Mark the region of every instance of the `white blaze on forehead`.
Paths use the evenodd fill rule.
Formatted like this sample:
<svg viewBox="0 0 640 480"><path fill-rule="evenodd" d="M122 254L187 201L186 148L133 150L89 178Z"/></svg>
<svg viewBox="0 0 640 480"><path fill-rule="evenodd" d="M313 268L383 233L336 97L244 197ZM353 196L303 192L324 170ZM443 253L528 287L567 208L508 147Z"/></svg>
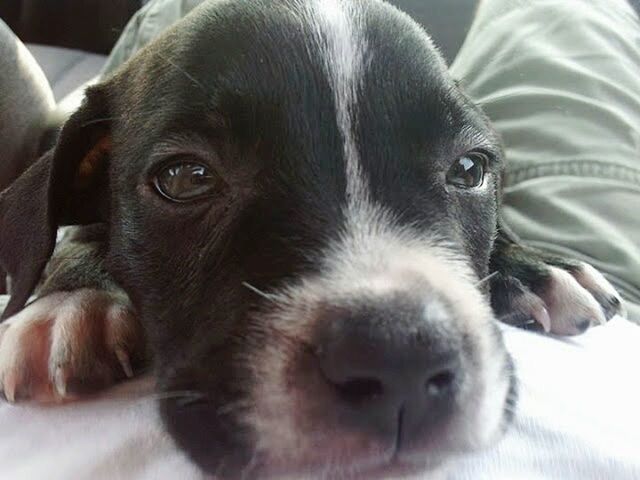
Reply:
<svg viewBox="0 0 640 480"><path fill-rule="evenodd" d="M359 118L358 104L370 60L373 54L368 43L366 28L366 14L362 2L354 0L292 0L295 12L306 27L312 29L308 39L310 55L319 56L333 95L337 124L343 144L347 202L345 210L346 224L341 238L327 249L325 259L329 269L347 278L351 272L351 284L368 269L373 268L383 272L378 276L365 275L361 281L373 290L376 279L383 283L392 283L392 273L400 271L407 258L425 257L436 258L436 264L444 264L459 275L454 277L468 282L473 275L452 246L438 239L436 234L429 238L424 238L425 234L399 224L390 209L372 197L363 167L356 134ZM421 271L418 265L413 264L413 269L426 277L433 276L433 269L427 268ZM408 25L414 25L407 16ZM453 286L454 282L442 282ZM380 279L386 275L387 280Z"/></svg>
<svg viewBox="0 0 640 480"><path fill-rule="evenodd" d="M357 118L357 105L358 91L364 75L366 64L367 41L363 26L363 16L354 0L313 0L305 4L305 10L314 31L314 41L319 47L324 67L332 89L335 104L337 124L342 136L347 188L348 207L350 211L369 202L368 190L362 172L357 144L354 134Z"/></svg>
<svg viewBox="0 0 640 480"><path fill-rule="evenodd" d="M465 258L458 253L456 246L440 238L438 226L432 225L432 235L403 223L379 200L372 197L363 167L356 134L359 118L359 101L370 61L374 54L367 40L365 2L354 0L291 0L294 13L309 31L308 50L314 60L318 56L331 89L335 107L336 121L343 144L346 186L345 227L339 239L334 241L325 251L324 262L325 276L335 282L340 278L344 279L345 291L353 291L353 285L360 285L362 290L382 293L382 287L399 290L407 285L402 277L408 271L431 281L437 280L442 289L458 290L463 285L473 287L475 276ZM410 18L406 17L407 27L420 29ZM436 271L449 269L447 275L436 275ZM422 31L422 36L430 43L428 36ZM417 258L429 260L418 262Z"/></svg>

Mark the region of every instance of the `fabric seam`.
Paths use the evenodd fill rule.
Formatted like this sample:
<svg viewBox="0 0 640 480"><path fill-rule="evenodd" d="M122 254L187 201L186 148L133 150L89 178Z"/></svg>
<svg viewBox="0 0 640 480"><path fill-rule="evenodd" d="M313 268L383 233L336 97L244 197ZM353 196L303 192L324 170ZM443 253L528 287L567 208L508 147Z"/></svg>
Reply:
<svg viewBox="0 0 640 480"><path fill-rule="evenodd" d="M550 176L578 176L582 177L589 176L600 179L605 179L621 181L631 183L640 187L640 170L632 167L594 160L570 160L556 163L549 163L525 166L518 168L508 169L506 173L506 187L513 186L519 183L532 179Z"/></svg>

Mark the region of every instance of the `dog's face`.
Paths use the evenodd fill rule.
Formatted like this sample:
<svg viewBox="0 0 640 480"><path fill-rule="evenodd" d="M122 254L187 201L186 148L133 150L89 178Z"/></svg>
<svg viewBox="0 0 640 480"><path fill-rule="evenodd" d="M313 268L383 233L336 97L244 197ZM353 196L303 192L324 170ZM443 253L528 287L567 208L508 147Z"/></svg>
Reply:
<svg viewBox="0 0 640 480"><path fill-rule="evenodd" d="M486 445L504 429L513 382L508 358L480 280L486 275L495 232L502 161L498 142L484 115L458 90L426 34L405 15L379 1L313 0L209 2L139 54L111 79L90 91L84 106L68 123L37 182L49 185L43 210L46 219L108 222L107 263L110 271L130 295L146 327L161 389L168 393L161 403L162 416L177 443L207 471L224 477L265 475L371 476L434 469L453 454Z"/></svg>

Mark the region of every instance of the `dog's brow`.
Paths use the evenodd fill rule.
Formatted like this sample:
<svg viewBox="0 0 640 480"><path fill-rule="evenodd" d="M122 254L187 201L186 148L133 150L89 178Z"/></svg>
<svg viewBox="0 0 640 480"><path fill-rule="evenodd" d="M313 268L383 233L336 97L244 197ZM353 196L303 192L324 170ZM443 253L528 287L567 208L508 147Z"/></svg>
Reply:
<svg viewBox="0 0 640 480"><path fill-rule="evenodd" d="M196 86L206 94L208 94L207 90L202 83L201 83L196 79L188 72L183 68L178 65L170 59L159 53L158 52L158 57L164 61L172 67L178 71L188 79Z"/></svg>
<svg viewBox="0 0 640 480"><path fill-rule="evenodd" d="M490 134L485 130L480 129L471 125L467 125L461 129L457 136L459 143L467 148L470 147L476 149L481 149L486 151L491 154L491 159L496 159L500 158L500 149L499 144L496 139L492 138Z"/></svg>
<svg viewBox="0 0 640 480"><path fill-rule="evenodd" d="M212 155L210 144L199 135L192 132L186 133L175 133L168 136L154 146L150 154L151 160L158 160L177 155L183 155L192 154L197 156L206 157Z"/></svg>
<svg viewBox="0 0 640 480"><path fill-rule="evenodd" d="M186 155L191 154L205 158L214 157L216 149L215 146L229 136L229 126L227 120L221 115L215 112L210 112L205 116L205 120L199 124L202 127L197 131L189 130L171 131L161 136L162 139L154 146L150 154L151 160L160 160L175 155Z"/></svg>

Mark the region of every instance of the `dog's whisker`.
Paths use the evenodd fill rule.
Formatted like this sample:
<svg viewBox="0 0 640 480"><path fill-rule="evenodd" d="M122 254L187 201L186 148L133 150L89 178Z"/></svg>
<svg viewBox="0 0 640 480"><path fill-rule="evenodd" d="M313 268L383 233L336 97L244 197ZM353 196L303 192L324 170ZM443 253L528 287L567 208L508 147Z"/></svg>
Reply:
<svg viewBox="0 0 640 480"><path fill-rule="evenodd" d="M185 70L183 68L176 64L168 58L160 54L157 54L160 58L181 73L187 78L195 85L206 94L208 92L202 83L201 83Z"/></svg>
<svg viewBox="0 0 640 480"><path fill-rule="evenodd" d="M151 365L145 365L143 364L135 369L135 374L137 377L141 377L153 373L154 369Z"/></svg>
<svg viewBox="0 0 640 480"><path fill-rule="evenodd" d="M97 117L87 121L82 124L83 127L85 127L96 124L115 121L120 120L124 120L138 118L142 118L147 115L150 115L156 112L156 110L141 110L133 115L130 113L124 113L120 115L107 116L103 117Z"/></svg>
<svg viewBox="0 0 640 480"><path fill-rule="evenodd" d="M229 402L221 406L217 409L217 413L221 415L227 415L244 411L248 409L250 405L249 402L237 401L235 402Z"/></svg>
<svg viewBox="0 0 640 480"><path fill-rule="evenodd" d="M56 254L55 259L58 260L79 260L85 258L87 257L82 255L74 256L57 256Z"/></svg>
<svg viewBox="0 0 640 480"><path fill-rule="evenodd" d="M243 468L241 472L240 477L242 480L246 479L253 478L252 473L255 469L258 463L258 452L254 449L252 452L251 457L249 461Z"/></svg>
<svg viewBox="0 0 640 480"><path fill-rule="evenodd" d="M180 391L179 389L175 391L159 392L149 394L144 396L145 399L159 400L178 399L187 399L196 401L204 399L208 397L205 393L197 391L189 390Z"/></svg>
<svg viewBox="0 0 640 480"><path fill-rule="evenodd" d="M520 312L511 312L506 314L505 314L496 318L496 320L503 322L505 321L522 315L522 313ZM534 324L537 323L535 319L530 319L521 323L524 325Z"/></svg>
<svg viewBox="0 0 640 480"><path fill-rule="evenodd" d="M488 275L482 279L477 282L475 286L478 287L482 285L490 280L499 274L499 272L497 271Z"/></svg>
<svg viewBox="0 0 640 480"><path fill-rule="evenodd" d="M112 121L120 119L122 117L105 117L103 118L97 118L84 122L82 125L83 128L89 126L101 123L112 122Z"/></svg>
<svg viewBox="0 0 640 480"><path fill-rule="evenodd" d="M117 397L113 401L129 402L133 401L138 402L172 400L174 399L183 406L187 406L192 403L201 402L208 399L208 395L201 392L187 390L183 391L175 390L177 391L157 392L152 392L140 395L134 392L130 393L119 393Z"/></svg>
<svg viewBox="0 0 640 480"><path fill-rule="evenodd" d="M272 295L265 292L261 290L247 282L242 282L242 286L243 286L254 293L272 302L277 304L278 303L276 295Z"/></svg>

